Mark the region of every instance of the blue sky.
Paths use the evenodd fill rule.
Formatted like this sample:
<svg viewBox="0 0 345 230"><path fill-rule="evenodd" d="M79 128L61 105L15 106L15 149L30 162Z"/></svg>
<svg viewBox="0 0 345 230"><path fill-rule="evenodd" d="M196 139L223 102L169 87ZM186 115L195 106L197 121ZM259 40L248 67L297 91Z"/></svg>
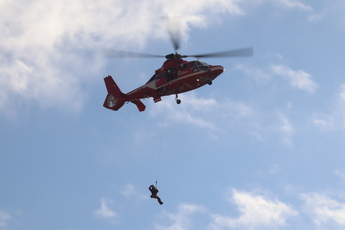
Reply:
<svg viewBox="0 0 345 230"><path fill-rule="evenodd" d="M5 1L1 3L0 40L0 229L51 229L56 230L99 229L140 229L173 230L201 229L214 230L239 229L345 229L345 141L345 64L345 32L344 1L269 0L191 1L109 1L55 1L31 0L27 1ZM105 59L101 49L108 48L165 55L174 52L161 18L165 16L181 16L182 44L180 54L192 54L221 51L251 46L255 49L253 58L223 59L201 59L209 64L225 66L225 71L213 84L179 96L183 103L176 105L174 96L162 98L162 102L154 103L151 99L143 100L147 111L139 113L134 105L127 104L115 113L102 107L106 93L103 78L111 74L123 92L128 92L146 82L163 63L162 59ZM149 197L148 186L157 180L164 206Z"/></svg>

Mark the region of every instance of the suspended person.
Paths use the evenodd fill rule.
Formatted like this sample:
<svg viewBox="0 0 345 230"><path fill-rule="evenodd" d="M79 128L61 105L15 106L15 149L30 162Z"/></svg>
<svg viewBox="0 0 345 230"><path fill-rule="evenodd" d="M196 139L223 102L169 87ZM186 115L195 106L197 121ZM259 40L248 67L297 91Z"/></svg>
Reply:
<svg viewBox="0 0 345 230"><path fill-rule="evenodd" d="M149 186L151 187L147 188L150 190L151 194L151 195L150 197L158 200L159 204L162 205L163 203L160 198L157 194L159 191L156 186L152 185Z"/></svg>

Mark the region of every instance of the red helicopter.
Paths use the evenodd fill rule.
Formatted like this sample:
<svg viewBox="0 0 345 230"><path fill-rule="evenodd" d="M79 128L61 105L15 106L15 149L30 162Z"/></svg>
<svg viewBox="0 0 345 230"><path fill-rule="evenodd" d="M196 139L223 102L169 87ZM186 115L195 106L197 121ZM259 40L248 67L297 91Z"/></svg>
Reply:
<svg viewBox="0 0 345 230"><path fill-rule="evenodd" d="M178 97L179 94L196 89L207 84L211 85L214 79L224 72L224 67L220 65L209 65L199 60L199 58L224 57L247 57L253 55L253 48L251 47L220 52L194 55L181 55L177 52L180 46L179 37L175 34L169 33L176 52L165 56L130 52L113 50L108 49L104 51L105 56L111 58L128 57L132 58L133 57L146 58L165 57L167 60L163 63L162 67L156 70L154 75L149 79L147 83L125 94L119 88L113 79L110 75L104 78L105 83L108 93L104 102L103 106L108 109L116 111L120 109L124 104L126 102L131 102L135 104L139 111L144 111L146 107L140 99L152 97L155 103L161 101L161 96L176 95L176 103L179 104L182 102ZM197 60L191 61L187 61L182 58L192 57L197 58Z"/></svg>

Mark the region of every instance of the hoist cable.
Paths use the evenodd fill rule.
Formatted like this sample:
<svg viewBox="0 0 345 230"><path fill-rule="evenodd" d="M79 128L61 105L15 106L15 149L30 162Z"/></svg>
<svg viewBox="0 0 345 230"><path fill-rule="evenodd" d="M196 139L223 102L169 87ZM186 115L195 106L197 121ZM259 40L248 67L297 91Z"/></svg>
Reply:
<svg viewBox="0 0 345 230"><path fill-rule="evenodd" d="M157 170L156 175L156 185L157 187L159 173L160 169L160 165L161 157L162 147L163 133L165 126L165 114L166 106L164 103L163 118L163 122L161 130L160 140L158 156Z"/></svg>

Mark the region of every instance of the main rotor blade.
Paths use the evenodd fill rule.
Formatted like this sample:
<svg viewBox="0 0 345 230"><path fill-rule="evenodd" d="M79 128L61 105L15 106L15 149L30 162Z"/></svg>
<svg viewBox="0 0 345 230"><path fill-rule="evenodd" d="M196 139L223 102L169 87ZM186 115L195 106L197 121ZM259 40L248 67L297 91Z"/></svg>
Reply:
<svg viewBox="0 0 345 230"><path fill-rule="evenodd" d="M180 46L180 35L179 33L175 33L171 31L169 31L170 38L174 48L174 51L177 52L179 50Z"/></svg>
<svg viewBox="0 0 345 230"><path fill-rule="evenodd" d="M211 58L218 57L248 57L253 56L253 48L251 47L246 47L248 48L244 48L232 50L220 52L210 53L204 54L190 55L186 55L182 57L191 57L200 58L207 57Z"/></svg>
<svg viewBox="0 0 345 230"><path fill-rule="evenodd" d="M174 48L175 53L176 52L178 51L180 47L181 33L182 22L180 17L162 17L163 21L168 32L170 37L170 39Z"/></svg>
<svg viewBox="0 0 345 230"><path fill-rule="evenodd" d="M152 54L138 53L134 52L117 50L109 49L103 49L103 53L105 57L110 58L165 58L165 56Z"/></svg>

